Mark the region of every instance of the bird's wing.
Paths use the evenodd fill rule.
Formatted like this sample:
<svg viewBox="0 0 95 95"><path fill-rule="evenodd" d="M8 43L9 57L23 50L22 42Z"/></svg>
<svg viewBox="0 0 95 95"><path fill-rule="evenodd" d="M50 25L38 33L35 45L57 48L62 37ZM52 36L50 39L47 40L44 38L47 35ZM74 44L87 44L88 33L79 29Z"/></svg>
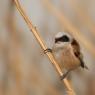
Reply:
<svg viewBox="0 0 95 95"><path fill-rule="evenodd" d="M83 68L89 69L88 68L85 64L83 60L83 56L81 52L80 51L80 47L78 43L74 38L71 44L72 45L75 56L80 60L81 66Z"/></svg>

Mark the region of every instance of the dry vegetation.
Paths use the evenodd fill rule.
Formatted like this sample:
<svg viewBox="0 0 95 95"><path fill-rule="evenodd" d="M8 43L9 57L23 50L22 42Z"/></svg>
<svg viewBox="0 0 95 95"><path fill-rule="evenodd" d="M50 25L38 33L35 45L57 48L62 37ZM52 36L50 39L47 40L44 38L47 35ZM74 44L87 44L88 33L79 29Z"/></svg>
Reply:
<svg viewBox="0 0 95 95"><path fill-rule="evenodd" d="M94 5L95 1L93 0L83 0L77 1L79 0L73 0L73 2L69 0L59 0L61 1L55 0L30 0L26 1L22 0L13 0L7 1L7 3L6 0L0 2L2 12L0 16L0 50L0 95L95 95L95 77L94 73L95 65L94 67L95 53L94 47L95 39L95 30L94 26L95 20L94 22L95 16L94 18L95 12L93 11L95 7ZM90 68L89 71L79 69L69 75L67 79L65 79L61 82L59 78L62 73L62 72L59 66L58 66L51 53L46 53L47 56L44 56L45 55L43 51L47 49L47 47L52 47L54 37L54 33L55 34L60 31L64 31L65 30L71 33L80 43L84 56L84 60L85 62L88 66ZM50 62L47 57L48 56L50 60ZM50 64L52 62L53 66ZM58 74L56 72L57 70Z"/></svg>

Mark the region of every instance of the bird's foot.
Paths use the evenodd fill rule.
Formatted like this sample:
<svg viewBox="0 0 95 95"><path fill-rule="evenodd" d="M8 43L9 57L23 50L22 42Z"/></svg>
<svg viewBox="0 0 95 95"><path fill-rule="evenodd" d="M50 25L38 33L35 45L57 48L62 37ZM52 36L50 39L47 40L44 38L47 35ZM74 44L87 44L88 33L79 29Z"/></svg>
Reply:
<svg viewBox="0 0 95 95"><path fill-rule="evenodd" d="M52 54L52 49L48 48L45 50L44 49L44 53L51 52Z"/></svg>
<svg viewBox="0 0 95 95"><path fill-rule="evenodd" d="M70 71L68 71L61 76L60 77L61 80L65 79Z"/></svg>
<svg viewBox="0 0 95 95"><path fill-rule="evenodd" d="M60 80L62 80L66 78L67 74L62 74L64 75L60 76Z"/></svg>

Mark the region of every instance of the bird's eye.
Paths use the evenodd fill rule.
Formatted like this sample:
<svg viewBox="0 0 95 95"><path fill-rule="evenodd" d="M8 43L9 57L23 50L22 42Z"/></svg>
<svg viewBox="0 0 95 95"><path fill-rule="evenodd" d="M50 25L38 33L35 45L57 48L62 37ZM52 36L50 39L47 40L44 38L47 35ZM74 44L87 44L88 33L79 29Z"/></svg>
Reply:
<svg viewBox="0 0 95 95"><path fill-rule="evenodd" d="M55 43L59 42L58 41L58 39L55 39Z"/></svg>
<svg viewBox="0 0 95 95"><path fill-rule="evenodd" d="M63 37L57 38L55 39L55 43L60 42L69 42L70 40L68 36L66 35L61 36Z"/></svg>
<svg viewBox="0 0 95 95"><path fill-rule="evenodd" d="M63 35L65 36L62 36L61 41L65 42L69 42L70 39L69 38L67 35Z"/></svg>

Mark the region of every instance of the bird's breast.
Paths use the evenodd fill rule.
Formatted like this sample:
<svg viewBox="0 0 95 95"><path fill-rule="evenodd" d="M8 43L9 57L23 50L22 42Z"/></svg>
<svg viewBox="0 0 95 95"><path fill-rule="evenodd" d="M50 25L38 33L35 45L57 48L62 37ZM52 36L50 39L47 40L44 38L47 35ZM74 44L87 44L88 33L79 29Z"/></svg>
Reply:
<svg viewBox="0 0 95 95"><path fill-rule="evenodd" d="M64 69L64 68L68 70L73 69L74 69L80 65L80 63L78 59L78 58L75 57L73 51L71 47L66 47L68 48L64 48L61 50L56 52L55 57L58 61L59 64L62 69Z"/></svg>

